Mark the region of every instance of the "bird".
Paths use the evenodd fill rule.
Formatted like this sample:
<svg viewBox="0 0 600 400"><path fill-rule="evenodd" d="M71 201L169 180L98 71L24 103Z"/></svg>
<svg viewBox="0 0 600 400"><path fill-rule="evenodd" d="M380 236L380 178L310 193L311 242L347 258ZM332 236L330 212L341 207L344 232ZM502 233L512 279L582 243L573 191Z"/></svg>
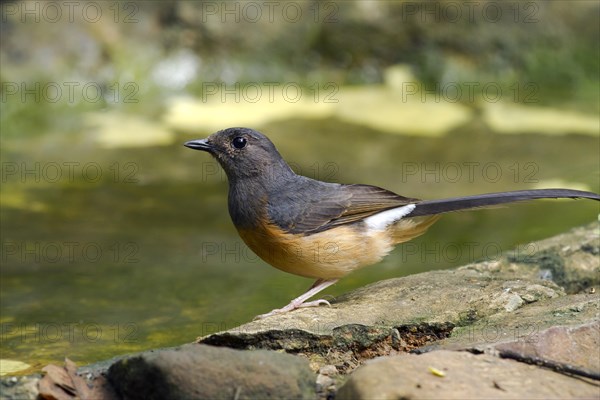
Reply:
<svg viewBox="0 0 600 400"><path fill-rule="evenodd" d="M207 152L216 159L225 172L228 180L228 208L231 219L240 236L249 248L268 264L283 271L316 280L311 287L284 307L259 315L254 319L260 319L302 308L330 304L326 299L307 300L352 272L380 261L397 245L421 235L445 213L462 210L483 208L508 203L545 198L583 198L600 200L600 196L592 192L559 188L509 191L432 200L424 200L402 196L380 187L363 184L345 184L325 182L296 174L286 162L268 137L250 128L234 127L218 131L204 139L191 140L184 143L186 147Z"/></svg>

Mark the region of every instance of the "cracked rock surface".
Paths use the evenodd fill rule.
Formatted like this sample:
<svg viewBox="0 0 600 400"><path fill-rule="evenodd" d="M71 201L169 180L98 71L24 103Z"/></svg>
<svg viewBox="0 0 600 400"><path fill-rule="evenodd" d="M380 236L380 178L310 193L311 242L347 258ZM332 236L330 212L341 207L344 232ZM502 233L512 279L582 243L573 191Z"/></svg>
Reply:
<svg viewBox="0 0 600 400"><path fill-rule="evenodd" d="M389 398L408 396L415 398L448 397L568 397L587 396L592 389L599 393L600 365L600 296L600 246L599 223L593 223L557 236L527 245L527 251L509 253L497 260L471 264L452 270L434 271L378 282L339 297L330 307L308 308L248 323L231 330L199 338L200 343L244 349L262 349L281 350L308 358L314 371L325 366L334 366L339 374L336 381L338 386L351 385L340 391L340 398ZM470 391L459 390L454 395L447 391L457 387L449 374L444 385L416 391L401 388L415 384L411 379L399 379L400 374L412 374L410 365L401 372L391 367L371 367L369 359L385 359L392 365L410 363L420 357L448 358L452 369L462 368L467 378L473 360L498 363L498 374L517 371L522 381L538 382L539 390L513 391L510 383L500 390L489 380L493 390L487 391L474 384ZM560 375L561 385L546 385L542 383ZM364 370L374 368L373 375L382 377L382 381L373 381ZM491 374L495 371L483 369L478 373ZM372 388L363 392L355 389L366 386Z"/></svg>

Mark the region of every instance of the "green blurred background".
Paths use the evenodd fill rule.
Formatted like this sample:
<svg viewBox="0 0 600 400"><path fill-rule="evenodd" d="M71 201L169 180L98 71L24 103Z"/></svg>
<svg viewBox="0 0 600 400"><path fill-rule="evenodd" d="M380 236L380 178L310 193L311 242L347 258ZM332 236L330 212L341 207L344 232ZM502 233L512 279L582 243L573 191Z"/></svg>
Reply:
<svg viewBox="0 0 600 400"><path fill-rule="evenodd" d="M227 181L210 156L186 149L181 143L229 126L249 126L267 134L298 173L331 182L376 184L410 197L430 198L539 187L564 187L600 191L599 55L600 3L591 1L457 2L410 1L286 2L84 2L2 2L1 26L1 242L0 296L1 352L3 371L31 372L67 356L81 365L125 353L189 342L202 335L235 326L287 302L312 284L309 280L282 273L256 258L239 239L227 215ZM515 248L533 251L525 244L597 219L598 205L588 201L541 201L499 209L447 215L422 238L400 246L380 264L354 273L324 293L332 297L377 280L488 259Z"/></svg>

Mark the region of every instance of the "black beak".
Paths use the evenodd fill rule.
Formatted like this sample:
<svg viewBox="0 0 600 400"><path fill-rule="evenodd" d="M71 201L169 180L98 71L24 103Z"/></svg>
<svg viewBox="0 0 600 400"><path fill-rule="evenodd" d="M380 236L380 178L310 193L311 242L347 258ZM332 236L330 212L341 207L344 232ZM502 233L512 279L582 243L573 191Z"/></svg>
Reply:
<svg viewBox="0 0 600 400"><path fill-rule="evenodd" d="M184 143L184 147L185 146L192 149L205 151L209 152L213 152L214 147L209 144L206 139L197 139L199 140L194 140Z"/></svg>

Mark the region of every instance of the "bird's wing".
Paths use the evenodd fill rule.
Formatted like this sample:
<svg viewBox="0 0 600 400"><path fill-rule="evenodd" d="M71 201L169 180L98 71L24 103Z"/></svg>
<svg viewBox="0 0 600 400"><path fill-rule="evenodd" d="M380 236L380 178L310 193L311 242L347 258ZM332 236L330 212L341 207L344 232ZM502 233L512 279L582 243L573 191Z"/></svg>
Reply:
<svg viewBox="0 0 600 400"><path fill-rule="evenodd" d="M383 211L411 204L417 205L405 217L412 218L433 216L454 211L492 207L502 204L544 198L584 198L600 200L600 195L590 192L565 189L543 189L502 192L426 201L401 196L380 187L365 185L337 185L314 181L316 186L304 185L296 190L286 191L287 201L274 201L272 205L285 204L285 207L270 207L269 211L272 221L289 233L308 234L320 232L333 227L358 221Z"/></svg>
<svg viewBox="0 0 600 400"><path fill-rule="evenodd" d="M289 205L284 209L270 208L271 220L277 222L281 228L290 233L310 234L320 232L336 226L352 223L383 211L413 203L417 203L421 200L403 197L385 189L379 187L367 185L321 185L293 192L295 196L283 203ZM273 204L283 204L280 202L273 202Z"/></svg>

